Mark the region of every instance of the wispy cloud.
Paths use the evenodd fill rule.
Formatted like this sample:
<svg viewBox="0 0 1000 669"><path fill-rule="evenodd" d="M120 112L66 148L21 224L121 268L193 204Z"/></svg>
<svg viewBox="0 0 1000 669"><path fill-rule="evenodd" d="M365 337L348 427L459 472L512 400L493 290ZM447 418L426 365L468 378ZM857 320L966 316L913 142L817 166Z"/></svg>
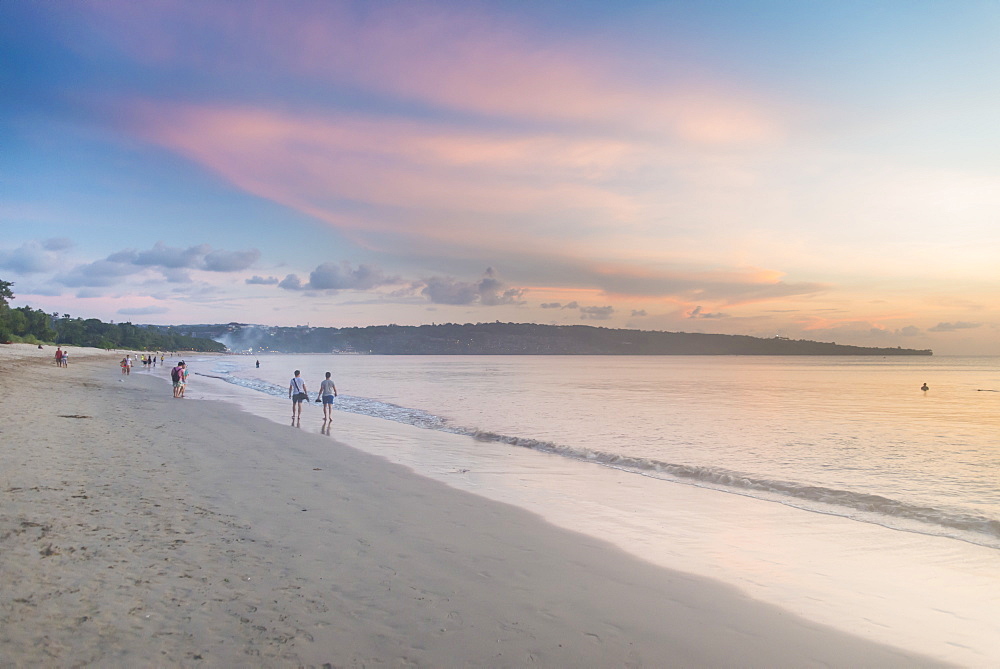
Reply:
<svg viewBox="0 0 1000 669"><path fill-rule="evenodd" d="M140 315L152 315L165 314L171 312L167 307L148 306L146 307L124 308L118 310L117 313L121 315L127 315L131 316Z"/></svg>
<svg viewBox="0 0 1000 669"><path fill-rule="evenodd" d="M161 241L155 243L154 248L144 251L125 250L109 256L108 261L135 265L175 269L184 268L218 272L232 272L246 269L255 263L260 257L260 251L255 249L234 252L218 250L214 250L206 244L185 248L170 247Z"/></svg>
<svg viewBox="0 0 1000 669"><path fill-rule="evenodd" d="M124 2L112 2L93 8L107 28L105 37L119 43L150 68L182 69L237 81L248 79L273 85L290 78L322 87L360 92L385 100L483 117L566 124L670 136L686 141L716 144L762 141L781 133L778 110L749 93L735 91L732 82L714 82L698 76L657 73L654 77L638 78L631 64L594 47L593 41L539 31L508 13L473 5L304 3L259 3L251 13L236 5L176 1L138 8ZM214 30L211 44L197 38L208 25Z"/></svg>
<svg viewBox="0 0 1000 669"><path fill-rule="evenodd" d="M158 270L166 281L173 283L188 283L192 281L188 269L222 273L242 271L256 262L260 255L258 250L232 252L216 250L205 244L185 248L171 247L158 241L151 249L140 251L128 249L112 253L104 259L88 263L78 264L55 276L55 280L64 286L97 288L118 285L123 278L148 270Z"/></svg>
<svg viewBox="0 0 1000 669"><path fill-rule="evenodd" d="M963 322L941 322L927 330L931 332L956 332L954 331L973 329L982 327L983 323L967 322Z"/></svg>
<svg viewBox="0 0 1000 669"><path fill-rule="evenodd" d="M469 215L496 217L517 214L535 221L539 216L585 210L603 211L611 218L633 215L637 206L633 199L608 187L603 181L618 172L631 148L621 141L486 131L475 133L434 122L353 117L339 114L316 116L234 108L173 108L160 104L142 107L140 133L204 165L247 191L319 218L363 240L375 233L393 232L407 237L426 238L452 243L507 244L513 223L519 234L528 234L531 227L508 220L508 229L468 226ZM363 217L349 212L359 203L384 210L387 215Z"/></svg>

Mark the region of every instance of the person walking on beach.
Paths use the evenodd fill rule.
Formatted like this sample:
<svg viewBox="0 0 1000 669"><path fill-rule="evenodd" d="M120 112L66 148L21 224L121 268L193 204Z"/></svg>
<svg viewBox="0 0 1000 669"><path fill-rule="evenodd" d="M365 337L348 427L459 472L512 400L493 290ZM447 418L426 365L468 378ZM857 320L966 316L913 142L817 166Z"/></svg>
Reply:
<svg viewBox="0 0 1000 669"><path fill-rule="evenodd" d="M290 380L289 391L289 396L292 400L292 420L296 420L296 413L299 419L301 418L302 402L308 399L307 389L304 381L300 376L300 370L294 370L294 377Z"/></svg>
<svg viewBox="0 0 1000 669"><path fill-rule="evenodd" d="M324 422L332 422L332 408L334 399L337 395L337 391L334 383L331 379L331 372L325 372L325 379L321 382L319 394L321 396L323 407Z"/></svg>
<svg viewBox="0 0 1000 669"><path fill-rule="evenodd" d="M63 351L59 362L59 366L64 367L68 367L68 351Z"/></svg>
<svg viewBox="0 0 1000 669"><path fill-rule="evenodd" d="M62 362L63 352L60 346L55 353L55 364L60 367L62 366Z"/></svg>

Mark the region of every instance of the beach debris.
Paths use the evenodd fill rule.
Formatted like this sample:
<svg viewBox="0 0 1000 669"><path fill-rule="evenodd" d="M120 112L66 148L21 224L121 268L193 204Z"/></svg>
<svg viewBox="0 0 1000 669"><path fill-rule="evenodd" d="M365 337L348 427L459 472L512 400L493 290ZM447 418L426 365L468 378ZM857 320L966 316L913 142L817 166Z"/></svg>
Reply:
<svg viewBox="0 0 1000 669"><path fill-rule="evenodd" d="M91 416L75 414L73 415L58 415L58 417L66 418L83 419L87 419L91 418Z"/></svg>

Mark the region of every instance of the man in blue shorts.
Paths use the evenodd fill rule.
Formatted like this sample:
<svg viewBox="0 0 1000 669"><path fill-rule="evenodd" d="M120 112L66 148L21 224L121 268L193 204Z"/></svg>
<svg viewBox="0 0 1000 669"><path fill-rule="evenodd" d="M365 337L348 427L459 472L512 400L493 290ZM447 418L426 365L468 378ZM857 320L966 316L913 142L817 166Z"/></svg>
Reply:
<svg viewBox="0 0 1000 669"><path fill-rule="evenodd" d="M337 395L337 391L334 383L331 379L331 373L326 371L325 380L321 382L320 391L319 391L322 398L324 417L324 422L332 422L332 408L334 399Z"/></svg>

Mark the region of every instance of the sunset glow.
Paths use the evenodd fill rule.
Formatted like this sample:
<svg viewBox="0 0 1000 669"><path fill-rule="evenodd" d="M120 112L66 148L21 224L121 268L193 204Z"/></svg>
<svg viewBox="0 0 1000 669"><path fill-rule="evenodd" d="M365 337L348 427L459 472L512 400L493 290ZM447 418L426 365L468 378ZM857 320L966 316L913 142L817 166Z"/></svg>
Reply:
<svg viewBox="0 0 1000 669"><path fill-rule="evenodd" d="M15 305L135 323L238 322L335 326L511 321L804 338L848 344L932 349L938 354L1000 354L1000 140L999 7L990 3L539 3L171 2L2 3L0 10L4 72L0 279L14 281Z"/></svg>

